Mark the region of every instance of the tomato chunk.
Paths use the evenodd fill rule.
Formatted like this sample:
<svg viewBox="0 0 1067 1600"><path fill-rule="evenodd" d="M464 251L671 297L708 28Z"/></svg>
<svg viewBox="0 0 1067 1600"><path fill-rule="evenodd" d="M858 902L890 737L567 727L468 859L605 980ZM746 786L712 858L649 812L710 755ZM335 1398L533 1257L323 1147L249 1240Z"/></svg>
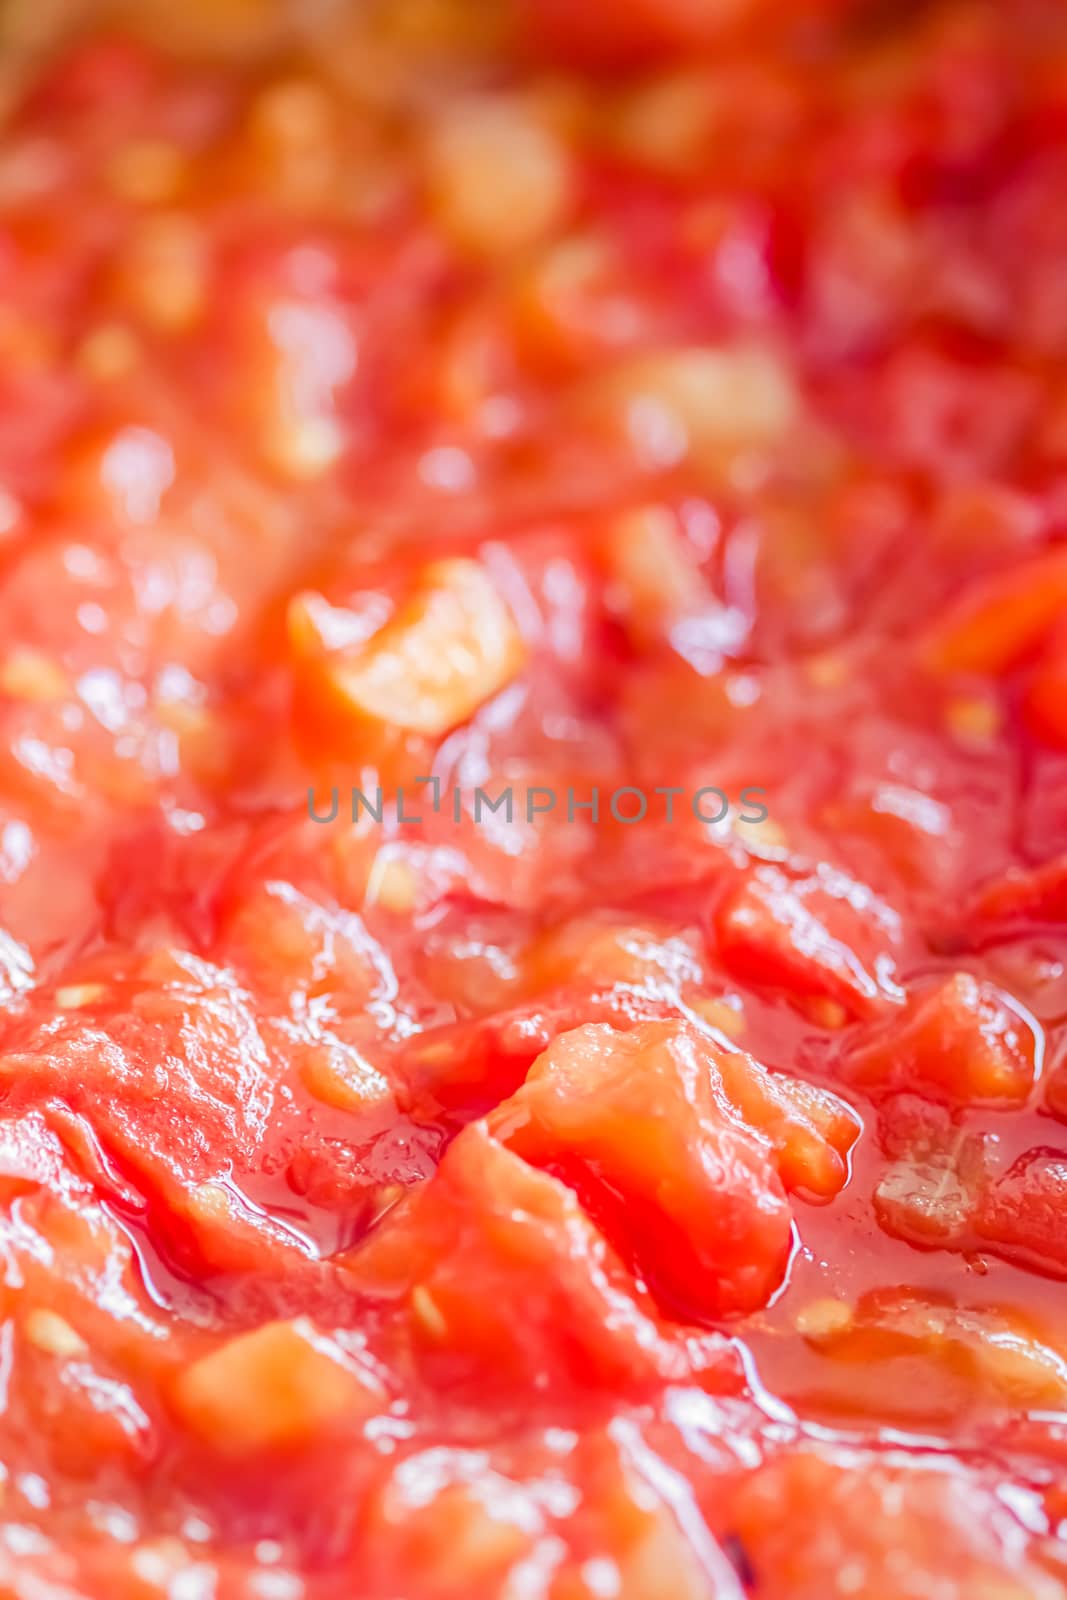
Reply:
<svg viewBox="0 0 1067 1600"><path fill-rule="evenodd" d="M1015 1523L990 1490L968 1478L920 1470L902 1473L869 1458L842 1465L800 1453L775 1462L751 1477L736 1506L737 1526L760 1593L797 1600L815 1600L840 1591L840 1575L847 1570L864 1600L927 1600L932 1586L948 1600L967 1600L983 1592L1017 1600L1054 1596L1060 1585L1021 1551ZM797 1526L819 1529L816 1538L796 1539Z"/></svg>
<svg viewBox="0 0 1067 1600"><path fill-rule="evenodd" d="M968 908L968 922L993 931L997 925L1016 926L1025 923L1059 923L1067 919L1067 856L1058 856L1036 867L1015 868L981 886L975 893Z"/></svg>
<svg viewBox="0 0 1067 1600"><path fill-rule="evenodd" d="M851 1050L845 1058L845 1070L850 1080L878 1094L908 1089L959 1104L1017 1104L1026 1100L1034 1079L1035 1042L1032 1029L996 989L960 972L931 992L911 999L903 1015L885 1026L877 1036Z"/></svg>
<svg viewBox="0 0 1067 1600"><path fill-rule="evenodd" d="M351 652L328 653L314 628L314 615L297 602L291 616L291 636L298 667L304 665L314 693L331 702L336 715L375 725L437 737L468 718L483 702L505 687L520 672L526 653L516 623L485 569L475 561L458 558L429 564L422 572L417 586L398 614L363 646Z"/></svg>
<svg viewBox="0 0 1067 1600"><path fill-rule="evenodd" d="M980 1236L1010 1258L1029 1264L1058 1277L1067 1275L1067 1153L1052 1148L1037 1148L1025 1153L986 1191L975 1222Z"/></svg>
<svg viewBox="0 0 1067 1600"><path fill-rule="evenodd" d="M974 1221L987 1183L988 1163L985 1138L960 1127L945 1109L930 1105L914 1096L903 1095L888 1105L880 1130L881 1142L890 1161L877 1183L873 1199L875 1216L886 1231L915 1245L963 1245L971 1238Z"/></svg>
<svg viewBox="0 0 1067 1600"><path fill-rule="evenodd" d="M649 1295L626 1270L569 1188L496 1142L482 1124L472 1124L451 1145L433 1179L400 1203L366 1242L347 1256L343 1264L361 1291L398 1308L422 1361L444 1361L451 1371L477 1384L517 1382L526 1390L555 1383L639 1392L672 1377L681 1380L723 1359L715 1344L682 1347L664 1336Z"/></svg>
<svg viewBox="0 0 1067 1600"><path fill-rule="evenodd" d="M623 1034L598 1025L563 1033L532 1066L524 1087L489 1120L500 1138L534 1161L550 1164L569 1175L611 1216L611 1201L622 1202L612 1225L641 1264L642 1272L670 1302L707 1317L762 1305L780 1281L789 1249L790 1214L774 1158L772 1137L781 1136L796 1173L798 1148L805 1136L818 1147L819 1135L804 1119L803 1101L790 1107L787 1089L776 1094L767 1073L740 1055L717 1057L709 1042L683 1024L649 1023ZM769 1127L770 1137L745 1123L737 1102Z"/></svg>
<svg viewBox="0 0 1067 1600"><path fill-rule="evenodd" d="M183 1370L172 1386L172 1404L185 1423L212 1448L235 1456L312 1441L323 1431L346 1420L360 1420L380 1406L384 1397L380 1381L358 1367L304 1318L270 1324L229 1341Z"/></svg>
<svg viewBox="0 0 1067 1600"><path fill-rule="evenodd" d="M899 917L862 884L829 869L806 877L794 878L778 867L769 864L753 867L739 885L726 894L713 916L713 932L717 950L731 973L782 990L799 1001L822 998L836 1002L846 1015L870 1016L900 997L893 977L895 949L900 934Z"/></svg>
<svg viewBox="0 0 1067 1600"><path fill-rule="evenodd" d="M962 1403L961 1394L1018 1406L1061 1405L1067 1392L1067 1361L1029 1320L995 1311L956 1305L947 1297L893 1289L872 1291L862 1296L854 1308L835 1301L815 1305L797 1319L803 1337L834 1360L850 1364L885 1363L885 1384L893 1384L896 1375L915 1374L934 1365L944 1377L945 1393L924 1392L887 1395L885 1403L902 1414L949 1414Z"/></svg>

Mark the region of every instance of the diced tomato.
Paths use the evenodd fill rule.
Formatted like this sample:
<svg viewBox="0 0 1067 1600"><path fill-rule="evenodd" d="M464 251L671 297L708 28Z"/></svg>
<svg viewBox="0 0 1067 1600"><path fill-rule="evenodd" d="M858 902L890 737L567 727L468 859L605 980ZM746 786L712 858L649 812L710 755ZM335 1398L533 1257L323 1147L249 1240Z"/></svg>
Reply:
<svg viewBox="0 0 1067 1600"><path fill-rule="evenodd" d="M830 1091L784 1073L769 1072L745 1053L713 1050L726 1094L748 1124L762 1132L771 1140L782 1181L790 1192L801 1192L808 1198L830 1198L842 1189L848 1180L848 1155L859 1134L859 1119L849 1105Z"/></svg>
<svg viewBox="0 0 1067 1600"><path fill-rule="evenodd" d="M770 864L756 866L722 899L713 916L715 948L731 973L764 986L781 989L800 1002L815 997L836 1001L845 1015L871 1016L900 998L893 974L900 929L899 917L864 886L831 868L802 878Z"/></svg>
<svg viewBox="0 0 1067 1600"><path fill-rule="evenodd" d="M467 1022L428 1030L404 1051L403 1061L415 1100L427 1099L445 1109L483 1112L519 1088L535 1058L560 1034L593 1020L622 1028L677 1015L677 1002L643 987L618 985L605 988L556 990L536 1000L472 1023Z"/></svg>
<svg viewBox="0 0 1067 1600"><path fill-rule="evenodd" d="M840 1589L840 1575L847 1570L864 1600L927 1600L933 1583L946 1600L966 1600L984 1592L1021 1600L1032 1595L1052 1598L1059 1586L1051 1573L1034 1564L1020 1549L1016 1523L991 1490L967 1477L921 1469L903 1472L870 1457L839 1464L804 1453L787 1455L754 1474L740 1492L735 1507L735 1523L756 1586L771 1599L817 1600ZM796 1538L796 1527L817 1528L816 1537Z"/></svg>
<svg viewBox="0 0 1067 1600"><path fill-rule="evenodd" d="M40 1439L47 1440L51 1466L77 1480L92 1480L104 1462L120 1462L136 1471L151 1471L159 1456L160 1432L158 1425L142 1404L133 1386L118 1375L120 1370L100 1362L63 1318L45 1321L52 1314L36 1309L25 1319L18 1361L19 1378L34 1401L28 1423Z"/></svg>
<svg viewBox="0 0 1067 1600"><path fill-rule="evenodd" d="M1057 1276L1067 1276L1067 1154L1052 1148L1036 1148L1024 1154L985 1192L976 1220L978 1234L1007 1256Z"/></svg>
<svg viewBox="0 0 1067 1600"><path fill-rule="evenodd" d="M508 1583L536 1551L537 1541L545 1536L549 1521L533 1487L516 1483L494 1471L485 1452L433 1448L399 1462L369 1499L360 1520L361 1558L368 1582L397 1593L417 1584L421 1593L444 1600L460 1574L464 1583L477 1583L499 1589Z"/></svg>
<svg viewBox="0 0 1067 1600"><path fill-rule="evenodd" d="M683 1378L724 1361L715 1342L684 1348L664 1336L648 1293L626 1270L564 1183L534 1168L494 1140L482 1124L473 1124L452 1143L432 1181L401 1202L343 1264L362 1293L394 1306L421 1357L479 1385L517 1383L528 1392L561 1384L638 1393L666 1377Z"/></svg>
<svg viewBox="0 0 1067 1600"><path fill-rule="evenodd" d="M367 0L9 0L0 27L0 1600L1065 1600L1067 1156L1055 1139L1067 1118L1067 621L1067 27L1059 0Z"/></svg>
<svg viewBox="0 0 1067 1600"><path fill-rule="evenodd" d="M885 1109L879 1133L889 1162L878 1181L873 1198L875 1218L887 1232L914 1245L960 1246L969 1241L987 1181L986 1141L981 1134L970 1133L953 1121L946 1109L931 1106L913 1096L901 1096Z"/></svg>
<svg viewBox="0 0 1067 1600"><path fill-rule="evenodd" d="M148 1203L164 1249L225 1271L264 1267L281 1257L297 1271L307 1258L290 1234L245 1201L228 1179L234 1170L257 1170L266 1120L277 1108L281 1072L252 1016L249 998L226 972L185 953L162 950L146 959L56 988L51 998L58 1014L25 1022L3 1058L4 1098L9 1111L40 1109L93 1176L125 1206Z"/></svg>
<svg viewBox="0 0 1067 1600"><path fill-rule="evenodd" d="M968 974L958 973L930 992L910 998L903 1016L881 1027L876 1035L847 1052L844 1065L849 1080L875 1094L912 1091L960 1104L1017 1104L1026 1100L1034 1079L1035 1042L1032 1027L993 986L981 984Z"/></svg>
<svg viewBox="0 0 1067 1600"><path fill-rule="evenodd" d="M257 990L282 998L290 996L298 986L310 996L328 996L341 1012L363 1008L374 996L390 990L394 980L385 954L356 913L322 905L283 880L268 880L258 892L245 897L219 932L228 958Z"/></svg>
<svg viewBox="0 0 1067 1600"><path fill-rule="evenodd" d="M573 1175L577 1186L637 1260L643 1274L670 1303L707 1317L763 1304L781 1279L790 1242L790 1213L766 1141L735 1116L711 1052L696 1033L670 1023L645 1025L625 1034L594 1026L562 1034L533 1066L524 1087L489 1120L498 1137L530 1159ZM690 1220L684 1234L678 1223L683 1216Z"/></svg>
<svg viewBox="0 0 1067 1600"><path fill-rule="evenodd" d="M991 879L977 889L966 909L966 926L977 931L988 930L992 932L1001 926L1009 928L1030 924L1057 924L1067 919L1067 857L1056 857L1036 867L1010 869L1002 876Z"/></svg>
<svg viewBox="0 0 1067 1600"><path fill-rule="evenodd" d="M514 619L483 568L473 561L458 559L427 565L409 601L384 628L357 651L332 654L314 628L314 614L297 602L291 617L291 639L298 671L306 674L310 692L331 704L336 720L349 722L354 735L362 725L438 737L469 717L487 699L507 685L521 668L526 654Z"/></svg>
<svg viewBox="0 0 1067 1600"><path fill-rule="evenodd" d="M861 1297L853 1309L840 1302L817 1303L799 1317L802 1336L834 1360L851 1364L886 1363L885 1374L919 1371L917 1363L938 1368L944 1375L948 1392L941 1395L905 1395L898 1403L902 1415L914 1406L913 1414L951 1412L960 1403L959 1390L963 1387L982 1399L1022 1406L1055 1406L1067 1395L1067 1363L1039 1328L1022 1318L955 1305L948 1297L892 1289L872 1291Z"/></svg>
<svg viewBox="0 0 1067 1600"><path fill-rule="evenodd" d="M522 954L523 977L535 993L571 981L640 983L645 980L661 983L679 991L702 983L703 967L698 935L648 921L633 923L621 917L589 916L576 918L539 937Z"/></svg>
<svg viewBox="0 0 1067 1600"><path fill-rule="evenodd" d="M573 1451L586 1488L581 1503L568 1514L561 1503L543 1492L544 1478L495 1468L486 1450L436 1447L419 1451L392 1466L372 1496L360 1529L361 1554L371 1579L383 1593L407 1592L416 1586L433 1600L448 1600L461 1573L464 1582L485 1584L488 1592L501 1592L527 1568L541 1541L553 1541L552 1600L592 1600L610 1583L629 1600L657 1600L666 1586L674 1600L711 1600L712 1595L735 1600L738 1591L726 1557L708 1537L696 1552L671 1505L643 1470L639 1452L628 1439L590 1428Z"/></svg>
<svg viewBox="0 0 1067 1600"><path fill-rule="evenodd" d="M363 1421L383 1404L385 1397L379 1377L321 1334L305 1319L270 1324L232 1339L185 1368L173 1382L171 1400L176 1412L197 1437L218 1451L235 1456L313 1442L329 1430Z"/></svg>

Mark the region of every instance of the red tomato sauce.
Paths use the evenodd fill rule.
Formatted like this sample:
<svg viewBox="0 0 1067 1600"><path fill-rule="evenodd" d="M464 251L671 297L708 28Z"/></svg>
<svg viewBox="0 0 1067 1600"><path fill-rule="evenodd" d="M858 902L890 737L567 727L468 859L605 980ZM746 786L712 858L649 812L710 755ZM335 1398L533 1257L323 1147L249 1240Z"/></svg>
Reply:
<svg viewBox="0 0 1067 1600"><path fill-rule="evenodd" d="M1067 26L1059 1L421 0L321 8L262 0L6 8L0 193L0 1597L53 1600L1063 1600L1067 1570Z"/></svg>

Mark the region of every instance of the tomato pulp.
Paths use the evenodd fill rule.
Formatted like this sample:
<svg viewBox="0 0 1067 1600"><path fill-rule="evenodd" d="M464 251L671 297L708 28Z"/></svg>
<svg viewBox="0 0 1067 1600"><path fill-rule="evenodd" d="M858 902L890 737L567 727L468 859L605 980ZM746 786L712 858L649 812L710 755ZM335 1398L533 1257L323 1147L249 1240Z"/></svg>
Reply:
<svg viewBox="0 0 1067 1600"><path fill-rule="evenodd" d="M1067 26L1058 0L875 4L862 0L403 1L345 9L199 0L183 8L86 5L50 33L32 6L7 11L0 203L0 1594L16 1600L742 1600L1063 1600L1067 1587L1067 160Z"/></svg>

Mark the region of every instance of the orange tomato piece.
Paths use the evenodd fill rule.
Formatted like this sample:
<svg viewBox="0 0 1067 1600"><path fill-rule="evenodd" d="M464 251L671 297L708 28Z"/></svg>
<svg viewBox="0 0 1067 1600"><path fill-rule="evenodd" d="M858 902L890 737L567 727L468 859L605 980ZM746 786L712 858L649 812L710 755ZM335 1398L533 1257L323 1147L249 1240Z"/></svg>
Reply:
<svg viewBox="0 0 1067 1600"><path fill-rule="evenodd" d="M977 578L929 629L920 649L927 666L939 672L1003 674L1039 647L1052 628L1067 614L1067 548L1055 547L1004 572Z"/></svg>
<svg viewBox="0 0 1067 1600"><path fill-rule="evenodd" d="M925 1394L886 1395L887 1402L904 1414L910 1409L951 1412L973 1396L1020 1407L1061 1405L1067 1396L1067 1362L1036 1324L1018 1315L955 1304L950 1297L895 1288L872 1291L862 1296L854 1308L843 1307L844 1314L798 1327L805 1340L836 1361L867 1367L875 1363L885 1363L885 1382L891 1382L890 1362L923 1362L947 1380L941 1393Z"/></svg>

